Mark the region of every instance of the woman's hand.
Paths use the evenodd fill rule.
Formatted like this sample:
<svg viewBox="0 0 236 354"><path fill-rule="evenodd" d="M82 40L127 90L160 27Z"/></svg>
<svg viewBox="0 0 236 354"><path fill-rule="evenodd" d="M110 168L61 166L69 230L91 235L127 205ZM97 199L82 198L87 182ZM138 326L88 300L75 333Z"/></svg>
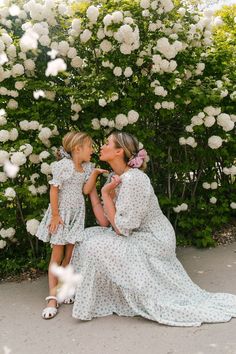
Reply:
<svg viewBox="0 0 236 354"><path fill-rule="evenodd" d="M102 194L109 194L114 191L117 186L121 183L121 179L118 175L114 175L113 177L112 175L111 182L106 184L102 189Z"/></svg>
<svg viewBox="0 0 236 354"><path fill-rule="evenodd" d="M49 231L49 233L53 234L54 233L57 231L59 224L64 225L64 223L61 217L59 216L61 215L54 215L56 216L52 216L51 219L50 223L48 227Z"/></svg>

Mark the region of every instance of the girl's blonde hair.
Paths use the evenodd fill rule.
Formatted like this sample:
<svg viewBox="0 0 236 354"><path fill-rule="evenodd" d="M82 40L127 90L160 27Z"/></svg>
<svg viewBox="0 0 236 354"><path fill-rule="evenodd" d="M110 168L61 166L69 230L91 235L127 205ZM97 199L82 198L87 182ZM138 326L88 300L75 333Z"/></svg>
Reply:
<svg viewBox="0 0 236 354"><path fill-rule="evenodd" d="M140 149L139 148L139 143L137 139L137 138L130 134L125 132L118 132L116 131L111 134L113 136L116 149L117 148L122 148L124 151L124 159L127 164L131 159L137 155ZM144 170L146 169L147 165L146 161L144 160L142 164L139 168L139 169Z"/></svg>
<svg viewBox="0 0 236 354"><path fill-rule="evenodd" d="M68 133L63 137L62 141L62 145L66 153L70 154L70 156L72 152L76 146L84 146L82 145L86 142L91 142L91 144L93 143L92 138L86 133L73 131ZM61 156L60 155L60 150L57 155L59 159L63 157Z"/></svg>

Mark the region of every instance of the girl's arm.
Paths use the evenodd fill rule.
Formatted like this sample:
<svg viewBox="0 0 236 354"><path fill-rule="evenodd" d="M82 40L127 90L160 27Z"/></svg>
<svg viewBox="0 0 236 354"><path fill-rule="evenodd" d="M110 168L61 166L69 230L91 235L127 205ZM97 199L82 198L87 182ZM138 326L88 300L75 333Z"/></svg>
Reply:
<svg viewBox="0 0 236 354"><path fill-rule="evenodd" d="M105 227L109 226L109 221L106 217L104 213L103 207L100 200L99 196L98 196L96 188L94 187L89 195L90 197L91 202L94 214L96 218L100 225L101 226Z"/></svg>
<svg viewBox="0 0 236 354"><path fill-rule="evenodd" d="M95 186L98 175L104 173L108 173L108 171L103 169L95 168L92 172L86 183L84 184L83 189L83 193L86 194L90 194Z"/></svg>
<svg viewBox="0 0 236 354"><path fill-rule="evenodd" d="M49 226L49 232L52 233L56 232L59 225L60 224L64 224L59 214L58 201L58 187L51 185L50 190L50 202L52 215L51 220Z"/></svg>

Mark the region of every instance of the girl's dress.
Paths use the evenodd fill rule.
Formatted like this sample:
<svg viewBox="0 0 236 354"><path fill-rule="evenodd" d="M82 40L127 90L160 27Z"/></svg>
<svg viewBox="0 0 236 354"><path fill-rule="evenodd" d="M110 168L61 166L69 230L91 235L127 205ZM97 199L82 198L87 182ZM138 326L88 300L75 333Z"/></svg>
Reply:
<svg viewBox="0 0 236 354"><path fill-rule="evenodd" d="M83 282L77 290L73 310L73 317L84 320L89 320L94 317L105 316L115 313L124 316L141 316L160 323L173 326L199 326L205 322L225 322L236 316L236 295L224 293L212 293L202 289L190 279L183 267L176 257L175 250L175 233L172 226L161 210L148 176L138 169L130 169L121 176L122 182L117 188L115 223L122 235L117 235L111 228L99 227L86 228L83 233L84 241L75 245L72 261L75 270L83 275Z"/></svg>
<svg viewBox="0 0 236 354"><path fill-rule="evenodd" d="M38 228L36 235L42 241L57 245L73 244L77 241L82 241L82 231L84 231L85 209L85 203L82 191L83 185L88 179L94 167L92 163L88 162L82 164L84 172L80 172L75 169L73 161L67 158L63 158L61 161L55 162L52 166L52 173L53 177L49 184L59 187L59 198L58 202L59 210L59 214L65 225L59 225L56 233L50 234L48 230L48 226L50 223L52 214L50 204Z"/></svg>

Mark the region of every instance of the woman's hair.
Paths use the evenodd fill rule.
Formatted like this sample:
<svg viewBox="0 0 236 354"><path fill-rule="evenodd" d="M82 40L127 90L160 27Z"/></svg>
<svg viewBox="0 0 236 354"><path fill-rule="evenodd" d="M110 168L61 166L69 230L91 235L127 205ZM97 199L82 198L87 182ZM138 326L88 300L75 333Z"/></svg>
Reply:
<svg viewBox="0 0 236 354"><path fill-rule="evenodd" d="M63 137L62 141L62 145L65 152L71 156L71 154L73 150L76 146L84 146L82 145L86 142L93 142L91 137L86 133L82 132L77 132L73 131L68 133ZM63 157L61 153L59 148L57 152L58 159L64 158Z"/></svg>
<svg viewBox="0 0 236 354"><path fill-rule="evenodd" d="M133 158L137 155L140 149L139 147L139 143L137 139L137 138L130 134L125 132L118 132L116 131L111 134L113 136L116 149L117 148L122 148L124 151L124 159L127 164ZM144 170L146 169L146 165L147 165L146 161L144 160L142 164L139 168L139 169Z"/></svg>

